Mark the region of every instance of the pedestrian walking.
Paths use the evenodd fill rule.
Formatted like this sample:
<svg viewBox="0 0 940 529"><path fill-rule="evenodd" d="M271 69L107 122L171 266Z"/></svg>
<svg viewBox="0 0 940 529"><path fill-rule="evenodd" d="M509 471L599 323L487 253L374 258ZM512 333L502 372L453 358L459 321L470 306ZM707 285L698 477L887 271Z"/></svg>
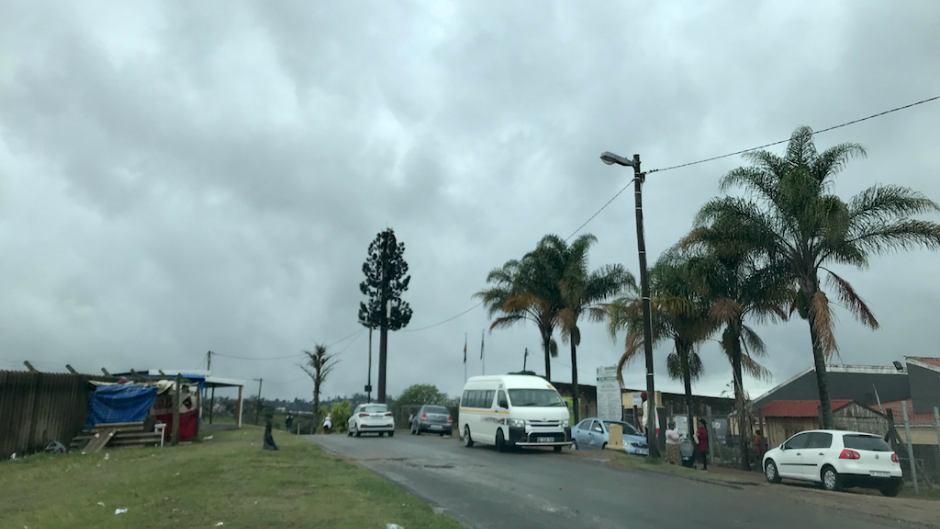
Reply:
<svg viewBox="0 0 940 529"><path fill-rule="evenodd" d="M680 447L681 438L676 429L676 424L674 421L670 421L667 426L667 429L665 434L666 440L666 449L665 458L668 463L673 464L679 464L681 460L679 447Z"/></svg>
<svg viewBox="0 0 940 529"><path fill-rule="evenodd" d="M289 411L285 419L285 425L287 432L291 432L292 428L293 421L293 417L291 413Z"/></svg>
<svg viewBox="0 0 940 529"><path fill-rule="evenodd" d="M696 456L702 463L702 470L707 472L708 443L709 443L707 427L704 419L698 419L698 428L694 438L696 449Z"/></svg>

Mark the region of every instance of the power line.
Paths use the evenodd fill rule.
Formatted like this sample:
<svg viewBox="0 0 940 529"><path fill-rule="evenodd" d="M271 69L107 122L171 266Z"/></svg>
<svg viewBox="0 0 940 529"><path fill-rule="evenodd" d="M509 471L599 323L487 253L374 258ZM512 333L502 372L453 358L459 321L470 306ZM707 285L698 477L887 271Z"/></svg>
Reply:
<svg viewBox="0 0 940 529"><path fill-rule="evenodd" d="M643 172L647 174L667 171L699 164L743 154L748 152L782 144L790 141L790 137L786 139L730 153L678 165L654 169ZM940 95L919 101L850 121L813 132L813 136L826 132L851 125L906 109L940 99ZM631 180L598 210L575 230L566 240L566 242L579 232L605 209L631 185L634 180Z"/></svg>
<svg viewBox="0 0 940 529"><path fill-rule="evenodd" d="M360 329L341 339L331 343L326 346L327 347L332 347L332 346L345 341L354 336L358 336L362 331L362 329Z"/></svg>
<svg viewBox="0 0 940 529"><path fill-rule="evenodd" d="M248 357L231 355L220 353L213 352L213 355L226 358L244 360L279 360L302 357L303 353L292 355L283 356L277 357Z"/></svg>
<svg viewBox="0 0 940 529"><path fill-rule="evenodd" d="M629 187L633 184L633 179L632 179L596 212L576 229L574 232L565 239L566 242L572 238L575 235L598 215L607 207Z"/></svg>
<svg viewBox="0 0 940 529"><path fill-rule="evenodd" d="M841 128L906 109L940 99L940 95L881 112L813 132L814 136L822 133ZM673 166L655 169L646 172L646 174L666 171L690 166L725 158L742 154L748 152L785 143L791 140L788 138L783 140L778 141L759 146L705 159Z"/></svg>
<svg viewBox="0 0 940 529"><path fill-rule="evenodd" d="M443 324L454 320L466 314L475 309L483 304L482 300L481 302L452 317L428 326L415 329L403 329L398 332L416 332L425 330L436 327Z"/></svg>
<svg viewBox="0 0 940 529"><path fill-rule="evenodd" d="M361 337L363 333L365 333L366 329L362 329L356 333L356 337L338 352L333 356L338 356L342 354Z"/></svg>

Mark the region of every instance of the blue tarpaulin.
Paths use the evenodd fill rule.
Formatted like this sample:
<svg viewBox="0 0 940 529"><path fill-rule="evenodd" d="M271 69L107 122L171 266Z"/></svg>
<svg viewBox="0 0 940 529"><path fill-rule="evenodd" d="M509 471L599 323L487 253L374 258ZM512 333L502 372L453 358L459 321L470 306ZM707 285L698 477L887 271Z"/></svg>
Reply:
<svg viewBox="0 0 940 529"><path fill-rule="evenodd" d="M157 391L157 387L144 387L127 384L118 385L101 385L89 394L89 413L84 426L89 429L98 424L107 423L137 422L143 421L154 404Z"/></svg>

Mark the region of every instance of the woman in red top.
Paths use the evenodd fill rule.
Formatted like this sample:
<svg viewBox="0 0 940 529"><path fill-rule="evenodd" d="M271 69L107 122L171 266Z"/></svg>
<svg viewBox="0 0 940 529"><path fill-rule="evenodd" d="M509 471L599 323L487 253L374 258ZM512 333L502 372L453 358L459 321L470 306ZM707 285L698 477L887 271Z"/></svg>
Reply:
<svg viewBox="0 0 940 529"><path fill-rule="evenodd" d="M698 428L696 434L696 454L703 464L702 470L707 471L708 437L708 433L704 419L699 419L698 424Z"/></svg>

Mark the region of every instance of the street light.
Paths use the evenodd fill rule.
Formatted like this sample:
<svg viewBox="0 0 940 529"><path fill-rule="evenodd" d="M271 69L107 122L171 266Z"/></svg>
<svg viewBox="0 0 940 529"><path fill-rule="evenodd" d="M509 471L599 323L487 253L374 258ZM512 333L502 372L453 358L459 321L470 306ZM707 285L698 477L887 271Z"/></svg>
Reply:
<svg viewBox="0 0 940 529"><path fill-rule="evenodd" d="M640 170L641 165L640 156L636 154L630 159L605 151L600 158L607 165L617 165L634 168L635 201L637 240L639 259L643 324L644 347L646 366L646 390L648 400L646 418L646 430L650 457L659 457L659 447L656 433L659 425L654 421L657 415L656 409L651 321L650 294L648 280L642 205L642 184L646 177Z"/></svg>

